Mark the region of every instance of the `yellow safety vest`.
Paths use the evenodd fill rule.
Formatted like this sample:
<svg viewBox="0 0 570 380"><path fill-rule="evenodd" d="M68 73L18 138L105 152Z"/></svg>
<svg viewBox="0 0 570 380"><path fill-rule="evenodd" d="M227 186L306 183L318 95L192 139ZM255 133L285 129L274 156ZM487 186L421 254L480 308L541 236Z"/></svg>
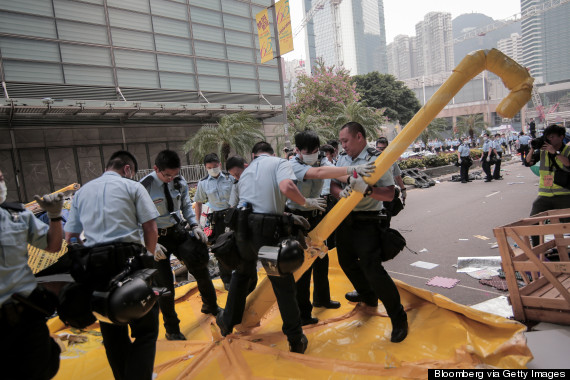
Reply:
<svg viewBox="0 0 570 380"><path fill-rule="evenodd" d="M539 171L540 177L539 186L539 190L538 195L541 196L550 197L562 195L570 195L570 190L555 184L554 185L553 181L551 186L546 186L544 182L552 182L550 181L545 181L545 176L552 176L553 178L554 172L555 168L551 168L550 156L549 156L547 151L541 149L540 155L541 155ZM567 157L569 156L569 147L565 145L561 151L561 154ZM560 168L565 168L560 160L556 158L556 162Z"/></svg>

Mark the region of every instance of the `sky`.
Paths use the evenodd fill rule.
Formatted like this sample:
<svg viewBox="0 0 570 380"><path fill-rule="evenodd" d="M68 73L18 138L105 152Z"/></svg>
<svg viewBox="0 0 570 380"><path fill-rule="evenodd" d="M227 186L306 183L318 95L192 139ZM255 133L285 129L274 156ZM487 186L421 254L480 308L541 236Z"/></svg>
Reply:
<svg viewBox="0 0 570 380"><path fill-rule="evenodd" d="M465 13L482 13L496 20L507 18L520 12L520 0L440 0L436 1L422 0L383 0L386 36L387 43L393 42L394 37L400 34L415 35L415 25L424 18L425 14L433 11L450 12L453 18ZM302 4L303 0L289 0L293 31L299 25L303 17ZM285 59L290 60L304 57L304 31L294 40L295 51L284 55Z"/></svg>

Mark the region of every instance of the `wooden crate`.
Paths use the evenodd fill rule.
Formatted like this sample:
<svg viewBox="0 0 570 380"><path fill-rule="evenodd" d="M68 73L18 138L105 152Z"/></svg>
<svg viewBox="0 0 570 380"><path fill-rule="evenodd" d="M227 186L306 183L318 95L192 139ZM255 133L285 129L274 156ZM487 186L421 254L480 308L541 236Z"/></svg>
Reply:
<svg viewBox="0 0 570 380"><path fill-rule="evenodd" d="M570 264L568 247L570 243L570 238L565 238L564 234L570 233L570 223L559 221L566 218L570 219L570 209L561 209L544 212L508 225L495 228L494 233L497 239L509 291L509 296L515 319L522 321L542 321L570 325ZM560 262L550 262L545 259L545 253L556 246L560 258ZM515 271L520 272L525 285L519 289L515 275ZM539 236L540 244L532 248L531 241L531 236ZM545 235L554 235L554 239L545 243Z"/></svg>

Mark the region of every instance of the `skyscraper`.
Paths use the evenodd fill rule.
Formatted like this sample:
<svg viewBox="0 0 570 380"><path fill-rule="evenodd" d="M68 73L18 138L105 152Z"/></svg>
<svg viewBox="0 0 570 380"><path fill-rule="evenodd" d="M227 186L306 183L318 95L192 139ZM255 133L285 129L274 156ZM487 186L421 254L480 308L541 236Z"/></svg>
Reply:
<svg viewBox="0 0 570 380"><path fill-rule="evenodd" d="M509 38L502 39L497 42L497 48L506 55L516 61L520 63L522 59L522 46L521 35L517 33L512 33Z"/></svg>
<svg viewBox="0 0 570 380"><path fill-rule="evenodd" d="M399 79L406 79L414 76L413 44L414 37L410 37L405 35L399 35L395 37L394 41L387 46L388 66L389 73L395 76Z"/></svg>
<svg viewBox="0 0 570 380"><path fill-rule="evenodd" d="M415 76L435 74L452 70L454 66L452 29L451 14L446 12L430 12L424 16L424 20L416 24L416 34L418 47L417 52L418 68L422 72L417 72Z"/></svg>
<svg viewBox="0 0 570 380"><path fill-rule="evenodd" d="M383 0L333 0L325 4L315 14L312 20L307 24L308 46L308 51L311 67L315 64L316 58L322 58L326 66L343 65L352 75L363 74L373 71L384 73L388 71L384 17ZM305 0L305 10L309 10L317 0Z"/></svg>

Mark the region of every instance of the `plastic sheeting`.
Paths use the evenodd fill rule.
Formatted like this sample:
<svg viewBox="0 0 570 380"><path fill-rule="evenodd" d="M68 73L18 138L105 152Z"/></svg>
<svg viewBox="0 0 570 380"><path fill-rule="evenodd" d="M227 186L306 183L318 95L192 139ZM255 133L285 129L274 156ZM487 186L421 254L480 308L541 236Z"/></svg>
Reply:
<svg viewBox="0 0 570 380"><path fill-rule="evenodd" d="M332 250L329 278L333 299L341 301L341 308L334 310L315 308L312 313L321 320L318 324L304 327L310 343L305 355L289 353L286 337L281 333L281 319L276 304L257 327L243 332L236 332L222 339L212 317L200 313L201 301L194 283L176 289L177 302L176 307L187 341L165 341L162 319L155 363L156 379L287 378L309 379L324 378L360 379L371 378L427 378L427 368L469 368L490 366L504 368L523 368L532 357L522 334L526 327L520 323L457 304L443 296L396 281L409 319L409 335L402 343L390 343L391 324L381 304L377 309L349 303L344 298L344 293L353 289L336 262L336 252ZM65 340L61 343L66 347L56 379L112 379L112 374L106 358L97 323L82 332L68 329L57 319L51 319L49 328L55 335L78 334L87 338L87 342L72 344ZM224 306L227 294L220 280L215 280L219 305Z"/></svg>

